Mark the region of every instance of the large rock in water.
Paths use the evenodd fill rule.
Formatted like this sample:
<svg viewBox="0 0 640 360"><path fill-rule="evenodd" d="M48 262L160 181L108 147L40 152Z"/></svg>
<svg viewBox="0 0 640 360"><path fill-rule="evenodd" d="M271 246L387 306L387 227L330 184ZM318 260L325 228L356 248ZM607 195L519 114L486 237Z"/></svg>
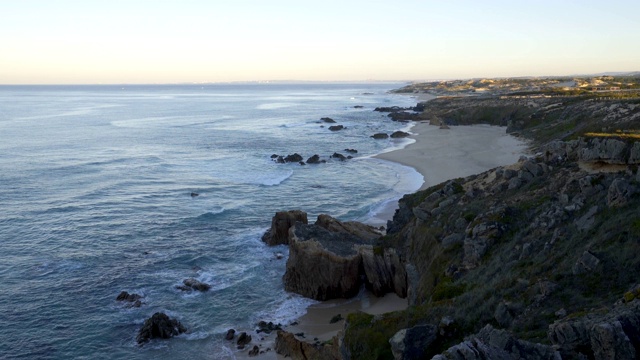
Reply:
<svg viewBox="0 0 640 360"><path fill-rule="evenodd" d="M150 318L145 321L137 336L137 342L140 344L148 341L151 339L156 338L167 339L178 335L187 331L187 329L175 319L171 319L164 313L157 312Z"/></svg>
<svg viewBox="0 0 640 360"><path fill-rule="evenodd" d="M291 210L289 211L277 212L272 219L272 224L270 229L266 231L261 240L270 246L282 244L289 244L289 230L296 222L300 222L304 224L308 224L307 213L299 210Z"/></svg>

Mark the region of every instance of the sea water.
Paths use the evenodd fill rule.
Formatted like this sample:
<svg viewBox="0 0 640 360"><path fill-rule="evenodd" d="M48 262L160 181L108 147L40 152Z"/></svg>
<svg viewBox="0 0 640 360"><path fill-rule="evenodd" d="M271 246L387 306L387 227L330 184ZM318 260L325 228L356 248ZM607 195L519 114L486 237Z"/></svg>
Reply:
<svg viewBox="0 0 640 360"><path fill-rule="evenodd" d="M234 358L238 351L222 338L228 328L249 331L261 320L287 324L303 314L312 301L284 291L282 282L288 249L284 246L268 247L260 239L276 211L303 209L312 221L323 212L343 220L375 221L377 211L420 186L422 179L413 169L371 158L375 154L406 144L403 140L373 140L370 135L408 128L373 110L377 106L412 106L416 99L387 93L403 84L353 84L260 84L113 86L0 86L0 295L0 358L7 359L125 358L129 359ZM139 347L135 336L145 320L158 310L178 319L190 332L169 340L155 340ZM279 164L270 159L272 154L286 155L297 152L306 159L316 153L328 162L319 165ZM212 286L208 292L183 292L175 287L191 276ZM137 308L115 301L121 290L142 295L142 306ZM335 152L345 153L346 148L359 150L352 160L344 161L328 158ZM321 118L330 117L346 129L331 132Z"/></svg>

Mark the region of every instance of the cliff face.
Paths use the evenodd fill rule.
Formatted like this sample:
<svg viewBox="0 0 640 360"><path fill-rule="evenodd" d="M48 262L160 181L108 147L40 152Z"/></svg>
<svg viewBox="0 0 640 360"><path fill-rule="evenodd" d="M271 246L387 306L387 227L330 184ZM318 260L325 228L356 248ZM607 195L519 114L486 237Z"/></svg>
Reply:
<svg viewBox="0 0 640 360"><path fill-rule="evenodd" d="M538 156L467 178L453 180L403 198L384 239L386 245L398 251L406 270L408 292L411 308L405 313L371 321L386 325L361 327L357 325L362 319L355 315L348 319L351 325L346 329L346 338L361 338L362 332L390 338L395 331L423 323L437 324L449 317L457 330L448 335L441 335L430 346L432 351L445 351L443 358L476 358L449 356L462 348L447 350L442 346L479 331L488 324L505 330L519 342L558 346L560 353L543 350L544 356L531 358L624 358L640 349L638 300L632 295L623 300L623 296L636 286L640 272L640 174L637 170L640 143L611 139L579 139L569 142L553 142L544 147ZM497 347L479 332L475 340L457 345L473 353L478 346ZM365 351L351 351L352 358L365 358L372 354ZM603 167L596 172L589 166L595 163ZM380 349L391 345L381 344Z"/></svg>

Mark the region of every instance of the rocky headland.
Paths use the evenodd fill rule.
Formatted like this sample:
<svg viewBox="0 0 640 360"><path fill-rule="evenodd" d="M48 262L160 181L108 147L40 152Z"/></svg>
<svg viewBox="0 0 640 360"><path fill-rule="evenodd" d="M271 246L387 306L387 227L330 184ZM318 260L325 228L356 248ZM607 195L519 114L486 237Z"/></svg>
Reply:
<svg viewBox="0 0 640 360"><path fill-rule="evenodd" d="M478 174L450 180L403 197L384 234L363 224L342 222L322 214L314 224L308 224L304 212L279 212L264 239L268 244L274 236L291 247L284 280L286 289L319 300L354 296L362 285L379 295L391 292L408 299L408 309L380 315L354 313L347 315L343 330L332 340L314 344L287 332L278 333L276 349L281 355L297 359L633 359L640 357L640 212L640 139L636 136L640 122L640 98L604 97L597 94L554 94L500 94L495 96L438 98L410 110L387 109L414 121L428 120L434 125L492 124L506 126L509 132L530 140L532 154L511 165L494 168Z"/></svg>

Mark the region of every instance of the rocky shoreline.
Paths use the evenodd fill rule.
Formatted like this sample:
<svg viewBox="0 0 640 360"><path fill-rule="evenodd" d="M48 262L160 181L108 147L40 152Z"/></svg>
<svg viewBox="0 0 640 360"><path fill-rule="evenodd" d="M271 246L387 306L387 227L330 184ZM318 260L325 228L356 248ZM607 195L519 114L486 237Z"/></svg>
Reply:
<svg viewBox="0 0 640 360"><path fill-rule="evenodd" d="M418 133L437 133L436 137L459 141L453 145L432 144L436 150L428 149L420 137L413 148L378 157L416 167L425 177L425 186L418 192L404 196L385 230L356 222L344 222L322 213L312 225L303 209L277 212L262 239L268 246L286 244L290 248L283 280L286 290L319 301L336 301L361 296L362 288L378 298L391 295L404 300L406 305L383 313L331 310L336 314L324 321L336 324L323 336L298 331L297 324L266 326L273 337L262 337L246 356L267 354L271 357L299 359L514 359L633 359L640 355L640 286L636 277L640 274L640 221L637 210L640 206L640 142L628 137L583 136L584 132L606 120L607 129L632 126L640 111L640 101L600 104L584 98L554 105L559 100L518 98L441 99L409 109L380 109L397 114L395 120L431 121L416 128ZM505 125L508 132L528 138L535 153L512 162L486 166L481 172L470 169L480 158L470 158L493 141L470 134L466 139L459 124ZM450 169L425 166L432 151L453 152L467 143L479 146L461 154L460 174ZM134 303L140 299L127 293L122 300ZM496 158L496 148L482 155L487 159ZM436 168L442 178L428 176ZM576 127L576 118L589 120ZM173 332L181 330L173 323Z"/></svg>
<svg viewBox="0 0 640 360"><path fill-rule="evenodd" d="M374 316L364 313L353 313L347 316L343 329L330 341L314 344L287 332L278 332L279 353L295 359L358 359L363 358L432 359L572 359L576 358L627 359L636 358L640 347L640 292L636 277L640 264L635 258L640 237L637 214L640 190L640 142L623 138L582 137L566 141L567 134L578 134L580 129L561 132L563 140L552 140L557 135L539 134L539 115L534 114L526 118L493 119L488 124L500 124L529 137L537 153L511 164L431 186L403 198L385 234L374 240L345 238L345 248L331 251L329 242L318 241L318 232L303 230L312 225L293 222L289 230L293 256L284 278L289 290L320 299L352 295L356 273L371 290L373 282L364 264L372 265L381 279L378 294L394 292L407 297L410 306L405 310ZM506 111L504 99L462 99L463 108L448 107L448 117L459 119L455 112L473 113ZM585 103L579 107L574 101L562 111L560 121L586 113L616 119L616 114L601 113L602 104ZM609 109L623 109L628 119L635 117L640 106L628 103L603 105ZM318 283L315 275L321 273L311 262L323 263L333 272L317 277L328 283ZM444 117L431 122L437 126L456 127ZM346 288L339 280L350 279ZM555 113L545 113L544 117L551 118ZM547 103L543 109L554 109Z"/></svg>

